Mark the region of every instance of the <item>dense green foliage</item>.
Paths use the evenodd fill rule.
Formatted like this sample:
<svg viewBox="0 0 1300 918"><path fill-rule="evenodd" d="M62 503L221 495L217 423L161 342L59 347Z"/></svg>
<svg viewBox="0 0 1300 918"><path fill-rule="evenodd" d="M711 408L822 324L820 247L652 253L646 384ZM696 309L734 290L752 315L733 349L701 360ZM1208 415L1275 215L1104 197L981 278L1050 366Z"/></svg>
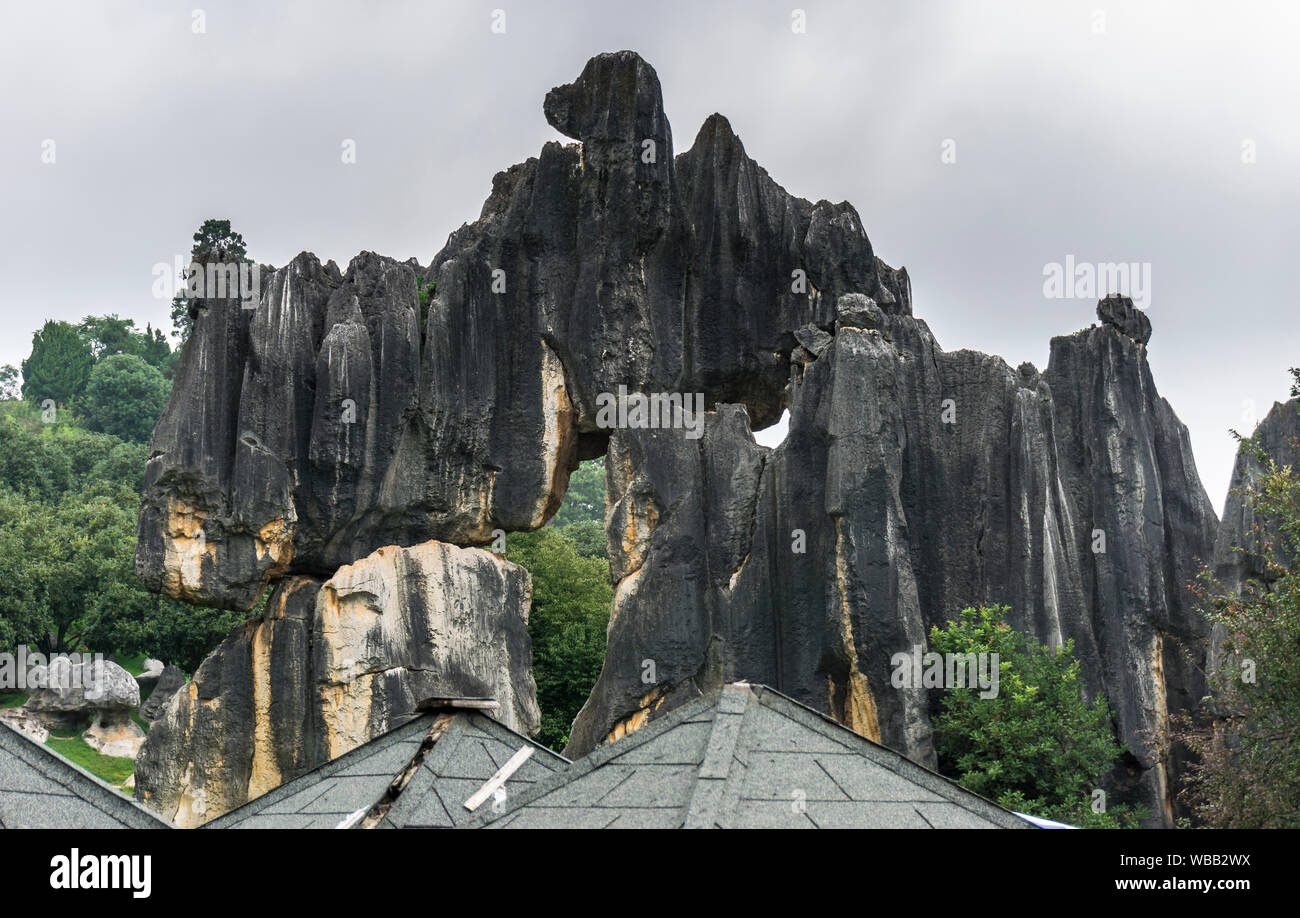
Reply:
<svg viewBox="0 0 1300 918"><path fill-rule="evenodd" d="M533 592L529 629L533 644L534 673L543 720L537 740L559 751L567 745L571 724L593 687L603 665L607 627L612 596L603 530L604 500L603 460L584 462L571 478L571 487L553 523L536 532L511 534L507 541L507 558L531 572Z"/></svg>
<svg viewBox="0 0 1300 918"><path fill-rule="evenodd" d="M147 449L144 445L165 404L170 387L159 368L173 356L162 334L150 328L138 333L132 321L112 316L91 317L76 326L48 322L34 338L32 356L23 363L25 400L0 401L0 650L24 643L48 652L80 650L107 653L150 653L190 670L241 618L240 614L200 609L146 592L134 575L134 559L139 498ZM43 411L38 402L51 396L63 406L55 412Z"/></svg>
<svg viewBox="0 0 1300 918"><path fill-rule="evenodd" d="M1295 466L1271 459L1252 440L1244 440L1241 448L1255 452L1264 472L1258 484L1244 493L1257 522L1264 577L1246 584L1240 595L1204 569L1194 589L1203 611L1222 636L1218 665L1210 675L1211 694L1196 717L1179 717L1173 735L1200 757L1189 768L1182 795L1200 823L1217 828L1300 828L1300 564L1300 479ZM1295 370L1296 389L1300 391L1300 371ZM1299 460L1300 443L1291 443Z"/></svg>
<svg viewBox="0 0 1300 918"><path fill-rule="evenodd" d="M75 327L65 322L50 320L33 336L32 352L21 364L23 380L21 391L24 398L39 404L50 398L59 405L64 405L82 393L88 381L95 360L91 347L81 336Z"/></svg>
<svg viewBox="0 0 1300 918"><path fill-rule="evenodd" d="M128 441L146 443L165 406L171 387L160 371L140 357L129 354L113 354L99 361L92 371L85 395L83 409L87 428L109 434Z"/></svg>
<svg viewBox="0 0 1300 918"><path fill-rule="evenodd" d="M564 502L554 518L553 525L560 527L583 521L595 521L603 526L605 507L605 462L602 457L584 462L571 474Z"/></svg>
<svg viewBox="0 0 1300 918"><path fill-rule="evenodd" d="M1057 649L1033 645L1005 622L1006 607L967 608L943 630L933 628L930 637L930 650L939 653L997 653L999 657L999 689L996 697L982 698L978 687L947 689L933 727L941 771L968 788L1015 811L1087 827L1133 826L1141 815L1121 806L1094 813L1092 793L1123 751L1112 735L1110 708L1101 696L1089 705L1083 698L1079 661L1074 658L1072 641Z"/></svg>

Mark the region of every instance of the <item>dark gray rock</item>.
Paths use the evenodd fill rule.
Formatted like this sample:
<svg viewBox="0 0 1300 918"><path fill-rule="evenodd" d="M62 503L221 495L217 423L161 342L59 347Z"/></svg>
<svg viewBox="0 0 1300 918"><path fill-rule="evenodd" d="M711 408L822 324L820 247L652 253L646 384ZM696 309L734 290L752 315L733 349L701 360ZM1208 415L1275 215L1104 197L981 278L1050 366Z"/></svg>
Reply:
<svg viewBox="0 0 1300 918"><path fill-rule="evenodd" d="M1151 323L1145 312L1135 306L1130 297L1119 295L1108 295L1098 302L1097 314L1103 323L1112 327L1143 345L1147 344L1151 335Z"/></svg>
<svg viewBox="0 0 1300 918"><path fill-rule="evenodd" d="M140 717L151 723L161 716L171 698L186 685L187 679L183 671L175 665L167 664L155 682L153 689L149 696L139 710Z"/></svg>
<svg viewBox="0 0 1300 918"><path fill-rule="evenodd" d="M795 337L802 347L813 357L819 357L833 341L833 336L814 325L808 324L795 331Z"/></svg>
<svg viewBox="0 0 1300 918"><path fill-rule="evenodd" d="M886 321L885 315L873 299L862 294L853 293L840 296L836 306L836 330L846 328L882 329Z"/></svg>
<svg viewBox="0 0 1300 918"><path fill-rule="evenodd" d="M235 633L173 700L142 753L142 787L182 822L196 822L340 747L321 743L329 729L359 738L388 723L412 690L395 673L421 643L420 629L343 640L366 659L364 701L353 703L355 679L321 667L318 632L334 607L324 584L375 553L428 543L485 544L496 530L535 530L555 513L577 460L608 452L608 543L616 590L605 669L572 732L574 753L632 729L696 693L738 679L760 680L923 762L934 762L926 692L892 687L888 662L968 604L1010 604L1013 624L1045 642L1074 638L1090 694L1107 692L1132 759L1111 784L1167 822L1174 758L1150 736L1203 689L1198 672L1171 649L1205 636L1182 587L1212 550L1216 521L1196 475L1185 430L1156 391L1144 356L1151 323L1126 297L1108 297L1097 306L1103 325L1054 340L1046 371L969 351L943 352L913 310L909 275L879 260L853 207L792 197L750 158L725 117L710 115L687 151L676 155L655 71L631 51L594 57L574 82L550 91L543 106L548 123L577 143L547 143L536 157L497 174L478 220L457 230L427 267L363 252L343 271L306 253L260 278L253 310L239 300L198 300L170 402L150 444L136 570L149 587L200 604L250 608L268 584L280 580L270 617ZM701 440L675 430L611 430L598 423L597 400L618 391L700 393L712 413ZM463 692L487 672L510 675L522 699L521 658L422 660ZM489 589L471 612L515 636L519 618ZM351 603L408 623L405 587ZM790 435L775 452L756 446L748 430L773 424L789 407ZM346 703L357 718L327 729L320 720Z"/></svg>
<svg viewBox="0 0 1300 918"><path fill-rule="evenodd" d="M1258 486L1265 469L1255 452L1244 446L1238 452L1216 544L1214 563L1216 576L1228 586L1240 592L1248 580L1262 580L1266 575L1266 556L1263 542L1270 520L1257 518L1250 492ZM1300 442L1300 398L1274 404L1267 415L1251 434L1251 438L1266 457L1281 465L1296 464L1300 457L1296 447ZM1285 548L1274 538L1272 560L1288 565L1294 560L1286 555Z"/></svg>
<svg viewBox="0 0 1300 918"><path fill-rule="evenodd" d="M31 675L34 684L43 686L31 691L25 707L50 728L83 726L99 712L128 712L140 704L139 685L125 669L110 661L93 659L75 662L65 656L57 658Z"/></svg>
<svg viewBox="0 0 1300 918"><path fill-rule="evenodd" d="M719 685L742 678L764 682L923 763L934 763L927 692L891 685L891 656L924 643L929 629L976 603L1011 605L1011 624L1047 644L1073 638L1091 697L1105 691L1116 711L1120 738L1132 749L1131 776L1113 779L1110 790L1150 807L1153 823L1167 823L1172 813L1170 776L1177 762L1152 738L1168 712L1188 707L1204 688L1195 664L1185 665L1175 646L1202 647L1206 626L1190 607L1184 586L1212 550L1216 519L1193 468L1186 431L1154 389L1142 347L1101 327L1055 339L1047 373L1014 371L997 357L939 349L923 322L894 316L893 343L864 329L841 328L829 350L794 376L789 435L776 451L754 445L743 409L724 405L709 415L703 439L689 442L674 431L618 431L608 455L609 549L616 586L605 669L573 729L567 754L574 758ZM1097 529L1105 533L1105 553L1093 553Z"/></svg>
<svg viewBox="0 0 1300 918"><path fill-rule="evenodd" d="M597 424L596 397L617 391L703 393L706 403L743 403L760 427L780 417L796 330L806 325L832 328L840 294L867 292L889 313L911 310L907 274L879 263L852 206L793 198L752 161L724 118L712 115L689 151L676 157L655 71L632 51L594 57L574 83L551 90L543 107L550 123L580 144L546 144L538 157L498 174L479 220L456 231L422 275L437 288L422 318L415 278L419 265L362 253L342 273L305 252L280 270L264 269L254 310L237 298L195 300L195 329L181 358L172 399L152 439L140 525L136 572L150 588L199 604L249 609L266 585L292 572L320 577L385 545L409 545L430 539L482 545L495 531L537 529L557 510L578 458L603 453L609 432Z"/></svg>

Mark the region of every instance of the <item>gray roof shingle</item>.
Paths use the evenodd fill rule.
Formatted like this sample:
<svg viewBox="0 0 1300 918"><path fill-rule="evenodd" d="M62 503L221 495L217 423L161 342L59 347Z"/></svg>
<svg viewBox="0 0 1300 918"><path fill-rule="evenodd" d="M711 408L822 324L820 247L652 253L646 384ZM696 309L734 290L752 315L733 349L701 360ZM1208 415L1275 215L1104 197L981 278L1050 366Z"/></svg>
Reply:
<svg viewBox="0 0 1300 918"><path fill-rule="evenodd" d="M203 828L334 828L360 811L367 812L364 825L383 828L450 827L463 823L475 815L463 805L522 747L533 748L533 754L506 780L504 800L568 765L568 760L478 712L462 710L425 713L403 726L321 766L206 824ZM500 803L491 800L483 808L501 807Z"/></svg>
<svg viewBox="0 0 1300 918"><path fill-rule="evenodd" d="M749 828L842 827L865 828L1028 828L1031 824L937 774L762 685L737 684L690 703L621 740L602 747L514 799L503 811L477 814L465 827L516 828L568 827Z"/></svg>
<svg viewBox="0 0 1300 918"><path fill-rule="evenodd" d="M46 747L0 721L0 828L174 828L170 823Z"/></svg>

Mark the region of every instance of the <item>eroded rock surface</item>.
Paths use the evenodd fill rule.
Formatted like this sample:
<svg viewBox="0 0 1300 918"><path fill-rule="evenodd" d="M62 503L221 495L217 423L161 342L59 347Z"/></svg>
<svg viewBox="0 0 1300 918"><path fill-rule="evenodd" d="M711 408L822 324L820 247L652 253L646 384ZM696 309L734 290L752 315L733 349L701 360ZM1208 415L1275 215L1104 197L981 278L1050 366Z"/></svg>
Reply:
<svg viewBox="0 0 1300 918"><path fill-rule="evenodd" d="M295 575L280 582L261 617L250 620L208 657L151 728L136 764L136 797L184 827L201 824L411 719L419 702L431 696L494 697L499 703L498 719L519 732L534 733L540 722L526 628L531 588L527 572L484 551L429 541L409 548L386 547L342 569L327 581Z"/></svg>
<svg viewBox="0 0 1300 918"><path fill-rule="evenodd" d="M1185 429L1155 390L1142 346L1108 324L1055 339L1045 373L970 351L942 352L922 321L894 315L888 340L877 330L841 325L822 356L792 370L790 430L775 451L754 444L744 409L725 405L709 415L702 440L686 440L679 431L621 431L612 438L608 458L608 543L616 585L605 670L573 729L568 755L578 756L686 700L740 678L764 682L927 765L935 762L928 715L938 693L891 685L891 656L925 642L929 629L976 603L1011 605L1011 624L1047 644L1073 638L1091 694L1106 691L1133 757L1111 787L1147 806L1155 823L1169 820L1171 758L1152 738L1168 712L1192 704L1204 689L1197 667L1183 664L1179 645L1200 654L1207 629L1190 605L1185 585L1212 553L1216 519L1196 474Z"/></svg>
<svg viewBox="0 0 1300 918"><path fill-rule="evenodd" d="M1074 638L1090 692L1107 691L1132 758L1111 783L1167 821L1171 759L1145 732L1202 691L1195 665L1185 667L1173 647L1204 636L1182 586L1212 549L1216 522L1195 471L1185 430L1155 389L1145 357L1151 323L1123 296L1099 304L1100 327L1055 339L1047 371L968 351L944 352L913 313L909 275L879 260L852 206L792 197L749 157L725 117L710 115L687 151L676 155L657 76L635 53L593 57L577 80L546 95L546 120L573 143L548 142L537 157L498 173L479 219L455 232L427 267L363 252L342 271L308 253L261 275L255 297L199 300L170 403L151 441L136 569L151 588L200 604L246 608L279 579L267 616L230 637L171 704L143 751L142 791L178 823L197 823L393 724L420 691L497 695L522 731L535 725L520 600L506 582L461 586L444 564L440 603L459 595L463 647L423 652L434 615L410 600L427 593L396 574L404 545L424 558L431 540L468 545L542 525L558 508L576 461L608 451L608 543L616 588L605 671L573 729L573 754L639 726L684 697L740 678L762 681L923 762L933 762L929 693L890 686L889 656L923 642L928 629L978 601L1012 606L1012 623L1045 642ZM676 430L603 429L597 400L618 391L701 394L711 415L700 440ZM770 425L789 407L790 435L775 452L755 445L748 429ZM475 643L498 632L511 636L505 661Z"/></svg>
<svg viewBox="0 0 1300 918"><path fill-rule="evenodd" d="M778 419L796 330L810 324L830 330L841 293L868 293L885 313L910 313L910 281L875 258L859 217L850 205L806 202L787 193L751 160L724 117L710 116L690 150L676 157L656 74L637 54L625 52L594 57L574 83L547 94L544 113L555 129L581 143L548 143L538 157L497 174L479 220L456 231L428 268L363 252L343 271L304 252L278 271L264 265L252 310L242 296L194 301L195 330L182 355L171 401L151 440L136 570L149 587L198 604L250 609L266 584L293 572L322 577L382 546L430 540L482 545L494 532L537 529L558 509L577 459L602 453L609 432L597 426L597 396L617 391L704 393L706 403L740 402L760 426ZM427 311L420 308L420 287L432 292Z"/></svg>

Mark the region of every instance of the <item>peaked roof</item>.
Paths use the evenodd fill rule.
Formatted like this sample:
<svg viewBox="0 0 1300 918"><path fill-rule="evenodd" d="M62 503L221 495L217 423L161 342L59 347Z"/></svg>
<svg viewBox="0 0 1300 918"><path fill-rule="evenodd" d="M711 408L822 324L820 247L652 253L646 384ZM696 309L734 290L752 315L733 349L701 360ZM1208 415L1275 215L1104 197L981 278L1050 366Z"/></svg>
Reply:
<svg viewBox="0 0 1300 918"><path fill-rule="evenodd" d="M524 828L795 828L1030 828L1030 824L978 795L763 685L735 684L683 706L657 722L599 749L519 796L501 812L477 814L465 827Z"/></svg>
<svg viewBox="0 0 1300 918"><path fill-rule="evenodd" d="M0 720L0 828L174 828L171 824L112 787Z"/></svg>
<svg viewBox="0 0 1300 918"><path fill-rule="evenodd" d="M323 765L206 824L203 828L335 828L343 825L369 828L452 827L463 823L475 815L464 804L504 767L526 748L528 756L502 782L507 795L514 795L569 764L568 760L475 710L432 711ZM488 811L495 804L484 801Z"/></svg>

